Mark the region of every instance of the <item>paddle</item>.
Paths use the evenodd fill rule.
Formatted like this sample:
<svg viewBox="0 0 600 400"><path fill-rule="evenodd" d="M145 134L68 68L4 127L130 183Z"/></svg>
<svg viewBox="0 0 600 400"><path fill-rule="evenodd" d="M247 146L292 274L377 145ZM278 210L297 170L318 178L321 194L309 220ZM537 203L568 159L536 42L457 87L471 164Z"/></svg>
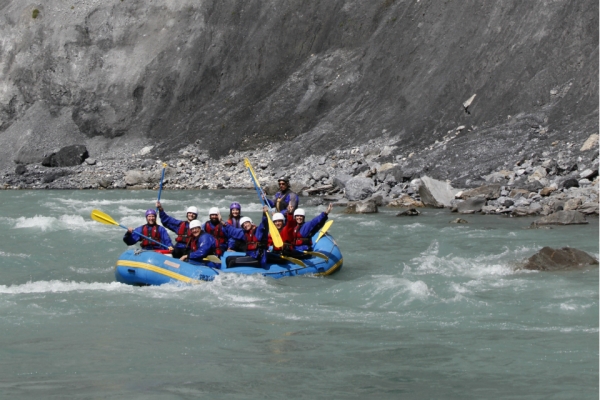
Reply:
<svg viewBox="0 0 600 400"><path fill-rule="evenodd" d="M254 173L251 165L248 159L245 157L244 162L249 171L257 193L260 200L263 206L268 206L268 202L265 202L264 197L265 195ZM273 245L278 248L283 247L283 241L269 214L266 213L270 233L273 241Z"/></svg>
<svg viewBox="0 0 600 400"><path fill-rule="evenodd" d="M120 227L126 230L130 229L120 224L107 214L104 213L98 210L92 210L91 214L91 218L96 221L104 224L111 225L115 225ZM141 234L137 234L140 236L165 248L169 248L170 247L157 241L149 237L145 236Z"/></svg>
<svg viewBox="0 0 600 400"><path fill-rule="evenodd" d="M160 200L163 184L165 172L165 169L167 165L166 163L163 163L162 175L161 177L158 194L157 202L160 202ZM156 210L158 214L158 207Z"/></svg>
<svg viewBox="0 0 600 400"><path fill-rule="evenodd" d="M202 260L205 261L209 261L215 263L221 264L221 259L214 255L208 255Z"/></svg>
<svg viewBox="0 0 600 400"><path fill-rule="evenodd" d="M315 241L316 244L324 234L325 236L325 234L333 223L335 221L331 220L328 220L324 225L319 232L319 235Z"/></svg>
<svg viewBox="0 0 600 400"><path fill-rule="evenodd" d="M306 268L306 264L301 261L301 260L291 257L281 255L281 254L269 252L268 254L270 254L276 256L280 258L288 261L292 263L300 266L304 268L305 266Z"/></svg>
<svg viewBox="0 0 600 400"><path fill-rule="evenodd" d="M329 257L324 254L318 252L306 251L302 251L302 253L310 255L316 257L321 258L327 261L329 260Z"/></svg>

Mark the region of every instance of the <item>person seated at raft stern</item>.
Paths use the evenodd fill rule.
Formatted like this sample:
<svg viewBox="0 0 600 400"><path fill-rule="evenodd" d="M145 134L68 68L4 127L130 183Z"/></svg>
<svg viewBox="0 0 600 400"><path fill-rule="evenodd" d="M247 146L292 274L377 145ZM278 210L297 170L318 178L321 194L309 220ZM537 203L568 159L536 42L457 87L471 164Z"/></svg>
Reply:
<svg viewBox="0 0 600 400"><path fill-rule="evenodd" d="M134 229L130 228L129 227L122 240L129 246L133 245L139 241L141 241L141 247L145 250L152 250L165 249L157 243L156 243L144 238L140 235L146 236L166 246L171 250L173 250L173 248L171 240L166 229L161 226L156 224L156 212L154 209L150 209L145 212L146 224Z"/></svg>
<svg viewBox="0 0 600 400"><path fill-rule="evenodd" d="M318 230L322 228L328 218L328 214L331 212L333 205L330 203L325 211L321 213L310 221L305 222L305 210L301 208L295 210L292 218L291 214L288 214L288 220L286 226L290 226L290 241L291 243L288 249L292 251L302 252L305 251L312 251L312 237Z"/></svg>
<svg viewBox="0 0 600 400"><path fill-rule="evenodd" d="M159 216L162 224L171 231L176 233L175 245L171 255L175 258L179 258L185 254L186 247L188 238L191 237L191 232L189 226L190 222L197 219L198 209L193 206L188 207L186 215L187 221L182 221L178 220L166 214L159 200L155 204L159 211Z"/></svg>
<svg viewBox="0 0 600 400"><path fill-rule="evenodd" d="M227 224L237 228L241 228L241 223L240 221L243 216L241 214L241 205L237 202L233 202L230 206L230 213L228 221L227 219Z"/></svg>
<svg viewBox="0 0 600 400"><path fill-rule="evenodd" d="M240 221L242 228L237 228L228 224L224 224L223 228L229 238L229 247L241 252L245 252L247 256L231 256L227 257L227 267L230 268L237 266L249 266L266 268L267 231L266 215L257 228L249 217L242 217Z"/></svg>
<svg viewBox="0 0 600 400"><path fill-rule="evenodd" d="M209 209L209 220L204 225L204 231L208 234L213 236L216 242L216 255L220 258L227 249L228 236L226 234L223 229L222 219L219 211L217 207L213 207Z"/></svg>
<svg viewBox="0 0 600 400"><path fill-rule="evenodd" d="M205 257L209 255L215 254L216 246L216 241L210 234L202 233L202 222L194 220L189 223L189 227L192 235L187 239L186 244L185 254L179 258L183 261L190 260L196 262L202 262Z"/></svg>
<svg viewBox="0 0 600 400"><path fill-rule="evenodd" d="M282 177L278 178L278 185L280 190L276 193L273 200L265 199L271 207L275 207L277 211L285 215L287 212L290 205L292 206L292 213L298 207L299 201L298 195L291 190L289 183L290 179L287 175Z"/></svg>

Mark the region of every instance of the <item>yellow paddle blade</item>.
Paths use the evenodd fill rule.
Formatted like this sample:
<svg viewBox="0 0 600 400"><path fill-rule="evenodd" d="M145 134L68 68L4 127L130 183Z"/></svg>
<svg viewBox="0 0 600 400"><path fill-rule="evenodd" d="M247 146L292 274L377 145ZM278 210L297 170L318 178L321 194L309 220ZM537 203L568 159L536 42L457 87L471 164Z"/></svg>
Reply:
<svg viewBox="0 0 600 400"><path fill-rule="evenodd" d="M221 264L221 261L217 256L213 255L208 255L202 260L204 261L208 261Z"/></svg>
<svg viewBox="0 0 600 400"><path fill-rule="evenodd" d="M269 228L269 232L271 235L274 247L280 248L283 247L283 240L282 240L278 230L277 229L268 213L267 214L268 224Z"/></svg>
<svg viewBox="0 0 600 400"><path fill-rule="evenodd" d="M316 244L320 239L321 237L325 235L325 234L333 223L335 221L329 219L321 229L319 233L319 235L315 241Z"/></svg>
<svg viewBox="0 0 600 400"><path fill-rule="evenodd" d="M293 263L302 267L306 267L306 264L301 261L301 260L291 257L280 255L279 255L281 258Z"/></svg>
<svg viewBox="0 0 600 400"><path fill-rule="evenodd" d="M91 218L96 221L105 224L115 225L119 225L113 218L108 215L98 210L92 210L91 214Z"/></svg>
<svg viewBox="0 0 600 400"><path fill-rule="evenodd" d="M244 161L245 166L248 168L253 178L256 183L256 184L260 189L260 183L257 178L252 166L248 158L245 158Z"/></svg>
<svg viewBox="0 0 600 400"><path fill-rule="evenodd" d="M304 251L302 252L305 254L307 254L316 257L321 258L327 261L329 260L329 257L324 254L318 252Z"/></svg>

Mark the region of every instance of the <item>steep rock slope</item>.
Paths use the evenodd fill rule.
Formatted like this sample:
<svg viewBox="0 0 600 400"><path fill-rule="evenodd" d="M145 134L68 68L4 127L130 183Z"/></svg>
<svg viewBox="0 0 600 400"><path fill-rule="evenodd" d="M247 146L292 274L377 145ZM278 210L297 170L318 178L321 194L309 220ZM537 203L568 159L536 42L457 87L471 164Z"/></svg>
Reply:
<svg viewBox="0 0 600 400"><path fill-rule="evenodd" d="M8 0L0 6L0 119L1 167L9 166L18 153L29 161L65 144L85 143L92 153L111 152L117 157L126 157L128 146L154 145L154 155L161 156L199 139L214 157L228 152L231 148L246 149L274 141L289 141L279 156L282 166L307 154L320 154L336 148L359 144L383 135L399 140L395 153L401 156L439 142L452 130L463 125L465 136L415 165L438 177L464 174L463 164L500 163L524 150L537 151L555 139L579 142L598 130L598 2L589 0L521 2L395 0L373 1L193 1L161 2L134 0L67 2L60 0L36 3ZM462 103L477 94L466 111Z"/></svg>

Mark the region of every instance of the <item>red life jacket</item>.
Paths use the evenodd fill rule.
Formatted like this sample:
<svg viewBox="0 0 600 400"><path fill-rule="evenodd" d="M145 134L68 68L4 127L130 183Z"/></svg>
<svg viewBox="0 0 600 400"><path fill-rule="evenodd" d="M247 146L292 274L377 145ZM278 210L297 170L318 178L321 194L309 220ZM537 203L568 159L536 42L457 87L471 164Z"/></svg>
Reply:
<svg viewBox="0 0 600 400"><path fill-rule="evenodd" d="M177 234L178 235L175 240L179 243L184 243L186 242L188 238L192 236L191 231L188 227L189 227L189 223L185 221L182 221L180 225Z"/></svg>
<svg viewBox="0 0 600 400"><path fill-rule="evenodd" d="M294 246L300 246L305 245L311 247L312 245L312 238L310 237L307 238L302 236L300 232L300 229L302 225L297 225L294 229L293 234L293 238L292 242Z"/></svg>
<svg viewBox="0 0 600 400"><path fill-rule="evenodd" d="M187 238L187 243L186 248L190 248L191 250L191 252L193 252L197 251L198 247L197 242L198 244L197 238L196 238L190 234L188 240Z"/></svg>
<svg viewBox="0 0 600 400"><path fill-rule="evenodd" d="M222 246L226 244L227 239L223 231L222 226L220 223L213 227L210 222L206 222L204 228L207 234L211 234L215 238L216 242L216 247L215 252L218 257L222 256L223 252Z"/></svg>
<svg viewBox="0 0 600 400"><path fill-rule="evenodd" d="M236 228L241 228L240 221L241 217L242 218L241 214L239 218L234 218L232 217L227 220L227 224Z"/></svg>
<svg viewBox="0 0 600 400"><path fill-rule="evenodd" d="M150 227L151 226L147 224L143 226L142 231L143 235L151 238L155 240L160 243L161 241L161 236L158 230L159 225L154 225L151 227L151 231L149 233ZM157 244L146 239L143 239L141 243L142 248L143 247L148 246L158 246Z"/></svg>
<svg viewBox="0 0 600 400"><path fill-rule="evenodd" d="M252 251L257 250L259 246L259 242L255 235L256 230L256 226L252 225L251 229L248 231L244 231L245 239L246 239L245 243L247 252L248 251Z"/></svg>

